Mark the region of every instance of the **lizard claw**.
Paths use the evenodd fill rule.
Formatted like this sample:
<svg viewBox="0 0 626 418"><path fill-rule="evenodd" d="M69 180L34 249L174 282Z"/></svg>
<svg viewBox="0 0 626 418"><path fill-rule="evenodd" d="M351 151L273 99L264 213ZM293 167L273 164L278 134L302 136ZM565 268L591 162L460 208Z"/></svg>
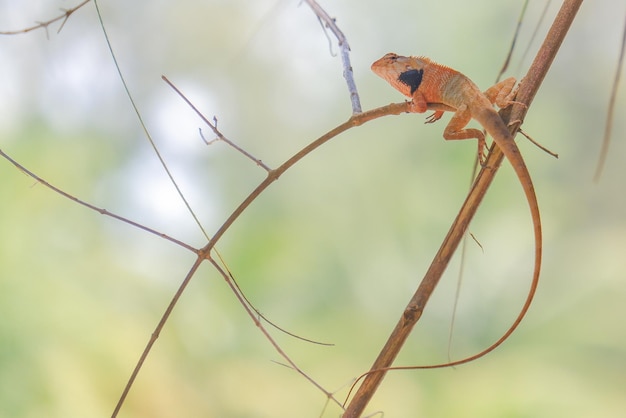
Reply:
<svg viewBox="0 0 626 418"><path fill-rule="evenodd" d="M437 121L443 116L444 112L445 111L435 111L435 112L427 117L425 122L426 124L433 123Z"/></svg>
<svg viewBox="0 0 626 418"><path fill-rule="evenodd" d="M517 119L508 122L507 127L509 127L513 126L517 124L521 125L522 124L522 120Z"/></svg>
<svg viewBox="0 0 626 418"><path fill-rule="evenodd" d="M478 138L478 158L480 166L483 167L485 166L486 158L486 152L485 154L486 144L484 138Z"/></svg>
<svg viewBox="0 0 626 418"><path fill-rule="evenodd" d="M527 109L528 107L525 103L517 101L512 100L507 102L506 103L504 106L498 106L501 108L505 108L512 105L516 104L521 106Z"/></svg>

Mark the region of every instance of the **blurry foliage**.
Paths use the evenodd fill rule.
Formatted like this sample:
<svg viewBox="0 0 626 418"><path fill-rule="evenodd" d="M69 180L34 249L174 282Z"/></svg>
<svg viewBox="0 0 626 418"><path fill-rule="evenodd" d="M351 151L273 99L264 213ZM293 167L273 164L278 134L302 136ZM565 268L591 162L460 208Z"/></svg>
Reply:
<svg viewBox="0 0 626 418"><path fill-rule="evenodd" d="M626 366L625 296L626 196L623 192L625 141L614 140L602 183L590 185L621 28L614 5L586 3L525 123L524 129L561 156L557 162L521 141L539 196L545 231L545 264L538 296L527 319L509 342L483 360L452 370L391 373L369 407L391 416L446 416L620 417L625 408ZM369 366L424 271L465 194L476 144L443 143L440 126L423 126L419 115L388 118L356 129L324 146L278 181L244 215L218 246L241 287L266 316L299 335L337 344L327 349L274 333L297 362L326 388L341 389ZM338 59L329 54L327 43L312 13L295 2L213 2L102 2L103 14L119 62L151 131L190 201L211 234L265 173L220 143L205 147L197 132L200 121L159 79L165 73L210 117L217 115L221 131L273 167L314 138L349 117L350 109ZM194 258L184 250L78 206L38 185L6 162L0 167L0 417L107 416L154 326ZM109 57L91 5L73 14L60 34L39 32L0 38L0 147L27 167L69 193L198 246L204 240L174 195L142 136ZM136 383L121 416L149 417L194 416L245 417L318 416L324 403L322 395L291 371L270 361L279 360L214 271L204 266L186 291ZM384 53L423 54L462 70L483 87L492 82L505 55L518 12L515 2L447 2L338 2L329 7L351 42L356 77L365 109L402 99L368 72L370 62ZM531 229L522 195L509 167L503 169L472 227L485 252L470 243L452 353L459 357L490 344L511 321L526 290L532 262ZM421 364L444 360L458 264L453 265L398 362ZM71 4L29 1L0 3L0 30L25 27ZM624 120L616 120L613 132L625 132ZM540 9L527 15L529 29ZM324 416L337 416L339 411L331 406ZM616 108L626 108L622 93Z"/></svg>

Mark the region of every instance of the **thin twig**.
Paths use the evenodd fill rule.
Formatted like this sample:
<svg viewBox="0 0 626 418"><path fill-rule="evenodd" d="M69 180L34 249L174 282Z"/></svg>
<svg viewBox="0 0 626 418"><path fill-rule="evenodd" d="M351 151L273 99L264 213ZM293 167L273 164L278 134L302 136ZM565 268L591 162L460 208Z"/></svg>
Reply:
<svg viewBox="0 0 626 418"><path fill-rule="evenodd" d="M536 146L541 150L553 157L558 159L559 157L558 153L556 153L550 150L535 140L533 138L520 128L519 133L529 140L532 144Z"/></svg>
<svg viewBox="0 0 626 418"><path fill-rule="evenodd" d="M162 79L182 98L203 121L209 126L216 136L216 140L221 140L230 146L262 168L267 172L271 171L271 168L264 164L262 160L258 159L242 148L224 136L217 128L216 118L214 118L214 123L211 123L196 107L166 76L162 76ZM201 132L201 136L207 145L215 141L208 141L203 137Z"/></svg>
<svg viewBox="0 0 626 418"><path fill-rule="evenodd" d="M343 75L346 81L350 95L352 106L352 111L354 115L362 112L358 91L354 80L353 69L350 60L350 48L347 39L336 23L335 19L330 16L315 0L304 0L309 6L320 20L330 29L337 38L343 65Z"/></svg>
<svg viewBox="0 0 626 418"><path fill-rule="evenodd" d="M209 240L209 237L202 224L188 202L166 163L154 141L132 96L128 85L119 65L116 55L113 50L108 34L105 28L101 12L97 0L93 0L101 28L110 54L112 58L113 62L126 94L129 100L143 132L166 174L181 200L204 236Z"/></svg>
<svg viewBox="0 0 626 418"><path fill-rule="evenodd" d="M106 209L95 206L70 194L51 184L12 158L2 150L0 148L0 155L7 160L22 172L47 188L80 205L95 211L101 214L115 219L167 240L197 254L199 250L177 239L171 237L165 234L145 226L139 223L111 212Z"/></svg>
<svg viewBox="0 0 626 418"><path fill-rule="evenodd" d="M255 316L256 311L252 310L245 302L245 299L239 290L239 289L233 286L233 282L229 280L229 276L213 259L209 260L223 277L231 288L248 315L281 357L286 360L289 366L327 396L332 401L339 406L341 406L341 402L336 399L331 392L328 391L324 388L316 381L301 369L287 354L280 346L258 319Z"/></svg>
<svg viewBox="0 0 626 418"><path fill-rule="evenodd" d="M146 359L150 352L152 347L158 338L164 326L181 296L200 265L208 255L208 253L198 253L198 257L180 285L176 293L170 302L165 312L161 318L134 368L129 380L128 380L111 416L112 418L116 418L123 405L128 394Z"/></svg>
<svg viewBox="0 0 626 418"><path fill-rule="evenodd" d="M17 30L5 31L0 31L0 35L11 35L22 34L36 30L41 28L45 29L47 38L48 36L48 26L62 19L62 23L56 33L60 33L66 22L73 13L91 1L92 0L84 0L83 2L76 6L70 9L65 9L64 13L54 18L47 21L41 22L37 22L37 24L33 26L22 29Z"/></svg>
<svg viewBox="0 0 626 418"><path fill-rule="evenodd" d="M534 28L533 32L521 57L519 61L520 62L520 66L517 71L518 73L521 66L529 52L534 40L536 37L546 15L550 5L551 1L552 0L548 0L544 3L544 7L542 11L541 15Z"/></svg>
<svg viewBox="0 0 626 418"><path fill-rule="evenodd" d="M520 13L517 24L515 32L506 58L496 78L496 83L500 82L500 79L504 73L508 68L519 34L521 26L528 4L528 0L525 0Z"/></svg>
<svg viewBox="0 0 626 418"><path fill-rule="evenodd" d="M460 296L465 267L466 254L468 242L467 235L471 236L475 243L482 249L481 245L471 232L468 232L463 239L461 245L461 251L458 275L457 276L457 283L455 291L453 306L448 337L448 342L447 355L448 361L451 361L451 355L453 336L457 309ZM481 156L477 154L474 161L473 168L470 178L472 180L469 185L469 191L471 189L473 182L478 170Z"/></svg>
<svg viewBox="0 0 626 418"><path fill-rule="evenodd" d="M609 148L611 137L612 127L614 116L614 110L617 93L624 60L624 52L626 45L626 21L624 22L623 35L620 53L616 72L612 86L611 95L608 108L602 145L598 162L594 176L594 182L598 182L602 174Z"/></svg>
<svg viewBox="0 0 626 418"><path fill-rule="evenodd" d="M232 225L235 221L256 198L285 172L303 158L316 149L333 138L347 130L378 118L389 115L398 115L404 113L408 113L409 107L409 102L396 103L367 111L354 115L345 122L341 124L312 142L275 169L269 171L266 178L251 193L231 214L228 218L217 231L203 250L211 249L222 236ZM428 103L428 110L441 110L450 111L452 109L444 105L435 103Z"/></svg>

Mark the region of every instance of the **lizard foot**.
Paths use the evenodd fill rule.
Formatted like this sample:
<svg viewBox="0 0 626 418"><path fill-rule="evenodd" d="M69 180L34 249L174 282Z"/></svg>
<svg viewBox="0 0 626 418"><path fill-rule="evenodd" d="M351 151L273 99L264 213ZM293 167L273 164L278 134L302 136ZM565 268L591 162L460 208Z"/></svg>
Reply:
<svg viewBox="0 0 626 418"><path fill-rule="evenodd" d="M477 138L478 140L478 151L477 156L478 154L478 160L481 167L485 167L486 157L487 156L485 152L486 147L486 143L484 138Z"/></svg>
<svg viewBox="0 0 626 418"><path fill-rule="evenodd" d="M433 123L437 121L443 116L444 112L445 111L435 111L435 112L427 117L425 121L426 124Z"/></svg>
<svg viewBox="0 0 626 418"><path fill-rule="evenodd" d="M527 109L528 107L525 103L517 101L507 101L505 105L503 106L498 106L502 109L515 104L519 105Z"/></svg>

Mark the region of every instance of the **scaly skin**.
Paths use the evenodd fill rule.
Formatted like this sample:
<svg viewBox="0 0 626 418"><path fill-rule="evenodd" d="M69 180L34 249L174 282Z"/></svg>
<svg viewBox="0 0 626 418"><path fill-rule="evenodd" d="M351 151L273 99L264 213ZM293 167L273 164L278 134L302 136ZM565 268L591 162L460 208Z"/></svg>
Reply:
<svg viewBox="0 0 626 418"><path fill-rule="evenodd" d="M425 113L428 103L441 103L455 109L455 113L446 127L443 136L446 140L455 140L476 138L479 143L479 157L482 157L485 141L483 132L477 129L464 129L471 119L477 120L492 137L512 166L521 184L530 208L534 228L535 248L535 263L531 288L525 304L512 326L496 343L469 359L477 358L492 350L509 336L519 324L526 313L534 295L538 282L541 267L542 249L542 232L539 209L533 184L528 169L516 144L507 127L493 107L494 103L503 108L513 103L515 79L510 78L491 87L484 93L469 79L461 73L446 66L436 63L425 57L411 57L399 56L393 53L389 53L372 64L372 70L404 95L412 99L410 103L410 112ZM436 122L442 115L444 111L437 111L427 119L427 123Z"/></svg>

